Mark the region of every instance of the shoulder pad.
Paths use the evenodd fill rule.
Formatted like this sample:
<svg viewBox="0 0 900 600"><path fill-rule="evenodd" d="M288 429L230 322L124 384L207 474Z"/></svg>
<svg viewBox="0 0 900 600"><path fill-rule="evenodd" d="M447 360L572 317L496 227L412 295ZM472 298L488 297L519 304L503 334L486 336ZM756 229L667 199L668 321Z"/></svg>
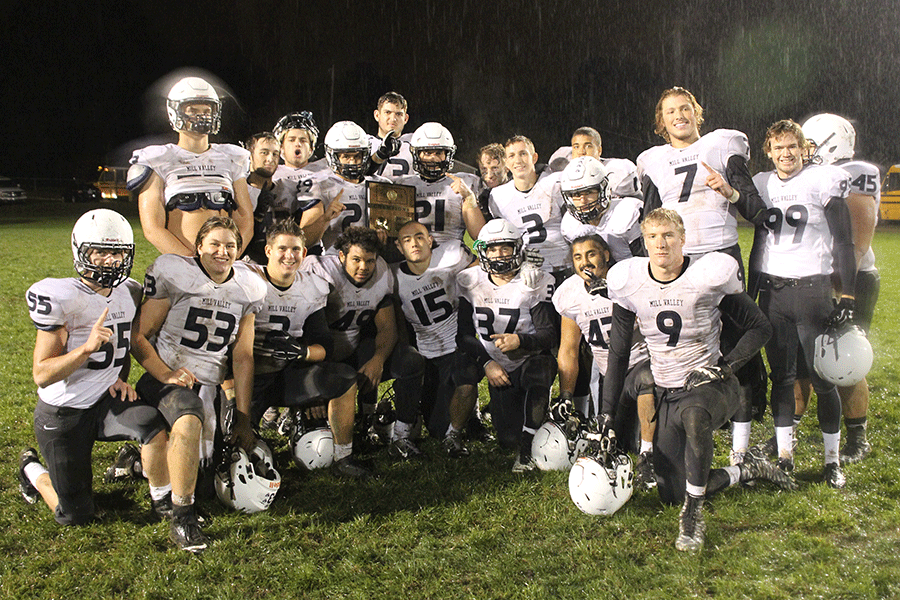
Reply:
<svg viewBox="0 0 900 600"><path fill-rule="evenodd" d="M127 171L126 182L126 187L129 192L139 192L144 185L149 179L153 172L153 171L149 166L141 164L132 164Z"/></svg>
<svg viewBox="0 0 900 600"><path fill-rule="evenodd" d="M66 316L69 310L68 306L72 300L74 288L71 284L74 279L64 279L46 278L31 285L25 294L31 320L41 328L48 327L60 326L65 324Z"/></svg>
<svg viewBox="0 0 900 600"><path fill-rule="evenodd" d="M733 294L742 291L743 287L738 277L738 263L734 258L727 254L720 252L711 252L693 260L685 274L691 281L700 286L712 289L720 289L726 294Z"/></svg>
<svg viewBox="0 0 900 600"><path fill-rule="evenodd" d="M483 269L479 266L474 266L463 270L457 276L457 282L459 286L466 289L470 289L477 285L479 278L479 274Z"/></svg>
<svg viewBox="0 0 900 600"><path fill-rule="evenodd" d="M612 198L609 210L609 218L607 222L607 227L610 234L620 235L626 233L631 230L640 217L643 206L642 202L635 198L629 197L622 197L620 198Z"/></svg>
<svg viewBox="0 0 900 600"><path fill-rule="evenodd" d="M627 295L631 290L635 289L646 279L648 271L649 259L642 257L635 257L617 263L610 268L607 274L607 286L611 293L617 296Z"/></svg>
<svg viewBox="0 0 900 600"><path fill-rule="evenodd" d="M166 145L152 145L141 149L135 150L130 161L131 164L141 164L153 167L161 162L166 162L171 151L170 145Z"/></svg>
<svg viewBox="0 0 900 600"><path fill-rule="evenodd" d="M722 162L727 165L728 157L734 155L739 155L749 161L750 153L749 143L746 135L742 131L727 129L717 129L707 134L703 137L708 139L711 147L716 147L722 149Z"/></svg>
<svg viewBox="0 0 900 600"><path fill-rule="evenodd" d="M579 275L573 274L564 280L554 292L552 296L552 302L557 312L562 313L566 307L561 306L569 293L571 288L583 281Z"/></svg>
<svg viewBox="0 0 900 600"><path fill-rule="evenodd" d="M237 160L249 159L250 155L249 151L239 146L232 144L214 144L216 143L210 145L220 152L229 156Z"/></svg>

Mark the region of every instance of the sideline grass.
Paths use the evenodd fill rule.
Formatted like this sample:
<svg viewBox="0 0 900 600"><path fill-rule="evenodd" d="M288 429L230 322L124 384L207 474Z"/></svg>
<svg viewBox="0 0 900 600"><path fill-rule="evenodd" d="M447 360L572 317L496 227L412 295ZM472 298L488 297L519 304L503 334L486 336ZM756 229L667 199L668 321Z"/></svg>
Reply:
<svg viewBox="0 0 900 600"><path fill-rule="evenodd" d="M106 515L101 523L81 528L60 528L43 505L28 506L20 498L16 478L18 452L34 442L30 419L35 400L30 364L34 335L24 303L26 287L43 277L72 275L68 238L76 217L92 206L47 203L5 209L0 215L0 255L5 259L0 278L0 449L0 598L404 598L579 598L830 598L891 598L900 596L900 488L896 448L900 448L898 320L893 310L900 299L900 233L882 228L874 239L882 281L882 293L871 338L877 357L871 376L870 436L875 450L864 463L847 466L848 488L838 492L819 483L821 440L812 410L801 426L797 471L802 490L788 495L765 486L729 489L707 504L707 547L696 557L674 551L678 508L661 506L656 494L638 494L612 519L583 516L569 500L565 473L542 473L516 478L509 471L513 458L491 445L474 445L472 456L459 462L446 459L433 439L423 444L429 460L399 464L377 455L380 479L363 485L337 480L325 474L304 475L291 464L288 445L271 436L284 484L269 512L251 516L235 514L211 503L213 546L199 558L172 548L164 525L150 521L146 486L103 484L102 471L115 454L116 443L95 446L95 494ZM140 234L133 206L109 205L127 215L135 227L138 246L134 276L139 279L156 254ZM724 431L717 434L717 463L725 464L731 438ZM754 423L753 440L760 441L771 430Z"/></svg>

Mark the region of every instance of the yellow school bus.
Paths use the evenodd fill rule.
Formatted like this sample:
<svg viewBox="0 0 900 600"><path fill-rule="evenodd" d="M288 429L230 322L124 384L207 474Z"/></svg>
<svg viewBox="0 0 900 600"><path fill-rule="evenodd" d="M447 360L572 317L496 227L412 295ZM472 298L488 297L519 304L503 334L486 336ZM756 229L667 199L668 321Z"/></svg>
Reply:
<svg viewBox="0 0 900 600"><path fill-rule="evenodd" d="M130 193L126 186L128 167L99 166L97 180L95 184L100 191L102 199L118 199L126 201L130 201Z"/></svg>
<svg viewBox="0 0 900 600"><path fill-rule="evenodd" d="M883 181L880 204L880 219L887 221L900 221L900 164L895 164L890 167Z"/></svg>

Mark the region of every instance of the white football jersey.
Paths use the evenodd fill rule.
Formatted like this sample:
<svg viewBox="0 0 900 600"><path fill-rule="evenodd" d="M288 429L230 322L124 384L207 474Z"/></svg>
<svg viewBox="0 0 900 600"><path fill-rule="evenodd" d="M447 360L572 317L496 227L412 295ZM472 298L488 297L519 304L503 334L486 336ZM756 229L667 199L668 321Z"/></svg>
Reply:
<svg viewBox="0 0 900 600"><path fill-rule="evenodd" d="M560 188L559 173L551 173L545 170L539 177L532 189L526 192L519 191L512 180L491 190L489 202L489 210L494 217L506 219L522 232L526 247L539 251L544 260L541 269L548 272L563 270L571 265L570 251L560 231L562 216L566 211Z"/></svg>
<svg viewBox="0 0 900 600"><path fill-rule="evenodd" d="M617 262L633 256L630 245L633 241L641 237L641 233L639 220L643 206L642 202L636 198L625 198L611 198L609 208L605 211L597 225L584 224L576 218L567 210L562 219L560 230L567 243L571 245L574 240L581 236L592 234L598 234L608 243L613 259Z"/></svg>
<svg viewBox="0 0 900 600"><path fill-rule="evenodd" d="M162 361L171 369L186 368L192 372L200 384L212 386L221 385L226 373L226 355L229 347L235 340L241 318L250 313L259 313L266 295L266 286L245 262L238 261L234 263L232 276L222 284L214 283L201 268L197 258L165 254L157 258L146 271L144 291L146 299L168 299L170 306L166 318L153 344Z"/></svg>
<svg viewBox="0 0 900 600"><path fill-rule="evenodd" d="M463 214L463 198L451 188L452 181L447 175L434 182L425 181L417 173L396 179L397 184L409 185L416 187L415 216L416 220L426 226L437 244L443 244L447 242L460 242L464 237L466 230ZM465 173L453 174L463 180L470 189L477 187L478 177Z"/></svg>
<svg viewBox="0 0 900 600"><path fill-rule="evenodd" d="M375 271L369 280L361 286L357 286L347 275L337 255L308 256L304 261L302 270L311 272L325 279L329 284L330 291L326 302L326 319L334 337L334 351L331 360L342 361L351 355L358 348L362 328L373 320L378 310L391 300L391 295L394 288L394 279L386 263L381 257L377 258Z"/></svg>
<svg viewBox="0 0 900 600"><path fill-rule="evenodd" d="M851 176L845 170L832 166L807 165L797 174L786 180L781 180L774 171L759 173L754 177L753 181L768 209L765 225L767 232L762 260L761 272L785 278L798 278L832 273L832 259L833 239L824 211L832 197L847 198Z"/></svg>
<svg viewBox="0 0 900 600"><path fill-rule="evenodd" d="M391 267L395 277L395 296L399 301L405 318L413 327L419 352L426 358L435 358L446 355L456 350L458 297L456 275L471 264L474 258L466 246L459 242L448 242L434 249L428 269L421 275L412 274L405 260Z"/></svg>
<svg viewBox="0 0 900 600"><path fill-rule="evenodd" d="M461 271L457 277L460 295L469 301L473 309L473 321L480 340L488 354L508 372L512 371L521 366L532 353L519 349L506 353L501 352L495 345L490 336L499 333L531 334L536 333L530 310L541 302L550 302L554 284L554 278L544 271L539 274L540 278L535 288L529 288L524 282L520 274L507 284L499 286L491 281L488 274L479 266L474 266Z"/></svg>
<svg viewBox="0 0 900 600"><path fill-rule="evenodd" d="M681 388L687 375L696 368L716 365L721 356L720 349L721 315L718 306L724 296L742 292L744 287L738 277L738 264L730 255L715 252L690 259L689 267L675 280L665 283L658 282L649 275L649 258L633 258L614 265L608 273L607 280L610 298L636 315L639 328L647 343L651 361L651 369L656 385L668 388Z"/></svg>
<svg viewBox="0 0 900 600"><path fill-rule="evenodd" d="M276 218L284 218L293 214L303 206L298 201L298 197L308 195L313 187L314 178L323 171L319 169L311 168L313 163L308 163L304 168L294 168L282 163L277 167L273 175L272 180L275 185L273 192L272 210L276 213Z"/></svg>
<svg viewBox="0 0 900 600"><path fill-rule="evenodd" d="M26 294L30 317L38 329L50 331L65 327L67 338L64 353L77 348L87 341L94 325L105 308L110 309L103 325L113 331L113 337L65 379L37 389L40 399L50 405L82 409L92 407L118 379L123 366L130 360L129 354L132 323L141 300L141 285L130 278L113 289L109 298L97 293L78 278L53 279L48 277L32 285Z"/></svg>
<svg viewBox="0 0 900 600"><path fill-rule="evenodd" d="M638 156L637 167L639 177L648 176L658 190L663 207L675 210L683 219L686 231L685 254L698 254L728 248L738 243L737 220L737 209L721 194L706 185L708 173L704 163L724 177L730 156L737 155L749 161L749 146L747 138L743 133L733 130L719 129L706 134L686 148L675 148L668 144L652 147Z"/></svg>
<svg viewBox="0 0 900 600"><path fill-rule="evenodd" d="M255 320L254 352L256 373L269 373L282 370L286 365L285 361L272 359L272 349L267 343L266 336L273 331L283 331L298 339L303 337L305 320L313 313L325 307L329 289L328 283L316 274L302 271L296 273L294 281L288 289L281 289L272 284L266 276L263 267L254 265L250 268L264 283L267 291L264 303Z"/></svg>
<svg viewBox="0 0 900 600"><path fill-rule="evenodd" d="M388 179L394 181L401 177L415 173L413 166L413 160L410 147L411 133L400 135L401 147L399 153L395 156L388 159L378 171L379 175ZM370 135L369 138L371 146L371 154L374 155L381 145L382 139L374 135Z"/></svg>
<svg viewBox="0 0 900 600"><path fill-rule="evenodd" d="M611 197L629 197L642 198L641 188L635 163L628 159L599 157L598 159L604 166L608 172L609 192ZM572 153L571 146L563 146L551 155L548 163L554 172L562 172L572 159Z"/></svg>
<svg viewBox="0 0 900 600"><path fill-rule="evenodd" d="M875 201L875 212L876 226L878 221L881 192L881 178L879 168L873 164L862 161L853 160L848 162L839 162L834 165L847 171L850 176L850 193L856 193L873 197ZM858 271L875 271L875 257L871 245L860 261Z"/></svg>

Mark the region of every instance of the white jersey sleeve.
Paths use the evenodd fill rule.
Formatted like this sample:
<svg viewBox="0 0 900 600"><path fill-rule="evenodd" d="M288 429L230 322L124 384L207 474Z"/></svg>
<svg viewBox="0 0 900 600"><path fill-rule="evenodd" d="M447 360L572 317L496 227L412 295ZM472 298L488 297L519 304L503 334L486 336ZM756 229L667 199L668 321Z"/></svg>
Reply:
<svg viewBox="0 0 900 600"><path fill-rule="evenodd" d="M875 205L875 213L876 225L878 220L881 191L881 177L879 168L873 164L861 161L851 161L836 164L850 175L850 192L874 197ZM859 262L858 271L875 271L875 255L871 246Z"/></svg>

